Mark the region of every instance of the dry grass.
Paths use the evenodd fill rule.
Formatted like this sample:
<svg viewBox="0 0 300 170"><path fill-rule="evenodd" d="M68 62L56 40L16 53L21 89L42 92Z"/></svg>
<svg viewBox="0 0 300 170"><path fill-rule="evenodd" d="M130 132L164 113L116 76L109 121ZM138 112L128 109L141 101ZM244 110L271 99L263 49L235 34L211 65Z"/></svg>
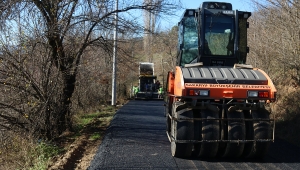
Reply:
<svg viewBox="0 0 300 170"><path fill-rule="evenodd" d="M69 146L78 138L84 134L88 134L90 136L90 140L97 140L101 138L103 133L100 134L99 129L104 129L101 131L105 131L105 127L107 127L112 119L115 112L115 107L109 106L101 106L97 111L89 113L80 112L80 113L74 116L74 122L75 132L69 133L66 136L65 133L51 143L43 142L23 134L18 134L11 132L7 132L0 135L0 169L23 169L40 170L47 169L49 162L54 156L56 157L66 152Z"/></svg>
<svg viewBox="0 0 300 170"><path fill-rule="evenodd" d="M31 170L38 169L46 169L47 163L50 158L55 155L62 151L56 146L49 143L41 142L34 142L33 138L27 136L14 133L6 132L5 139L1 145L0 156L0 169L33 169Z"/></svg>
<svg viewBox="0 0 300 170"><path fill-rule="evenodd" d="M272 111L275 115L276 121L276 136L280 138L284 139L291 143L300 147L300 137L299 133L300 129L300 88L297 87L299 86L279 86L277 87L278 93L278 98L277 102L272 105Z"/></svg>

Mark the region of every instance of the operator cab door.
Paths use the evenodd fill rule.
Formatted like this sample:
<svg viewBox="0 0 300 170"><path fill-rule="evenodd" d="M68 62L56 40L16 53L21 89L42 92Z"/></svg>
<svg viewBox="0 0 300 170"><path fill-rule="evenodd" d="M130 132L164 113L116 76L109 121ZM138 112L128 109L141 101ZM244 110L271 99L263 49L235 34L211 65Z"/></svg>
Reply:
<svg viewBox="0 0 300 170"><path fill-rule="evenodd" d="M184 66L185 64L196 63L199 57L199 35L197 19L197 10L193 9L189 9L187 10L186 10L181 20L178 25L178 48L177 46L178 52L178 56L177 63L176 65L180 66Z"/></svg>

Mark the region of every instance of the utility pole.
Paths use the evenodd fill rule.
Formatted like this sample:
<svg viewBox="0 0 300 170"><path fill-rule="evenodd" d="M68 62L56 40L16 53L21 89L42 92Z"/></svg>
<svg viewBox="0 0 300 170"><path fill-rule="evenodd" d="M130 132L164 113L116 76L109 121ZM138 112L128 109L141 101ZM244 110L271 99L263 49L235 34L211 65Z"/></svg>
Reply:
<svg viewBox="0 0 300 170"><path fill-rule="evenodd" d="M115 20L114 37L113 54L113 65L112 82L112 98L111 105L115 106L116 104L116 75L117 69L116 69L117 64L116 60L117 52L117 37L118 29L117 31L118 25L118 11L117 13L118 7L118 0L116 0L115 7L115 12L116 10L115 16Z"/></svg>

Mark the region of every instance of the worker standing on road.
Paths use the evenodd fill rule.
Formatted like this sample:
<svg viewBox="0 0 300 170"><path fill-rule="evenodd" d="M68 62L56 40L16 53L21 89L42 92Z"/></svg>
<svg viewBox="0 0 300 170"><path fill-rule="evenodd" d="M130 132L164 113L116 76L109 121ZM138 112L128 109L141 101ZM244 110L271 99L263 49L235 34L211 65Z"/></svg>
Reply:
<svg viewBox="0 0 300 170"><path fill-rule="evenodd" d="M135 98L136 96L139 91L139 90L138 86L134 86L133 88L134 96Z"/></svg>
<svg viewBox="0 0 300 170"><path fill-rule="evenodd" d="M160 86L158 90L158 98L162 98L163 96L163 88Z"/></svg>
<svg viewBox="0 0 300 170"><path fill-rule="evenodd" d="M155 84L155 88L158 89L159 89L160 85L160 82L157 80Z"/></svg>

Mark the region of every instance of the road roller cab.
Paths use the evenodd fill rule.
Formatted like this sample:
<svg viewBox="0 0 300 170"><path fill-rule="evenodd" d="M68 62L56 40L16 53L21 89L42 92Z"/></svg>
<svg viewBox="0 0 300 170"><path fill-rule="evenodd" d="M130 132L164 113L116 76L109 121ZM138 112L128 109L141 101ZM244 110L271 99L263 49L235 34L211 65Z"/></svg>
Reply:
<svg viewBox="0 0 300 170"><path fill-rule="evenodd" d="M178 25L178 55L176 68L168 73L166 105L165 113L167 120L167 134L171 143L171 151L173 156L180 157L188 157L192 155L209 158L218 156L223 157L245 157L249 158L258 157L263 157L268 150L269 143L274 141L274 119L271 119L269 113L265 107L265 104L275 101L276 97L276 89L268 75L262 70L246 64L246 59L249 49L247 45L247 29L249 26L247 19L251 16L251 12L232 10L232 5L229 3L213 2L203 2L201 6L197 9L187 9L184 13Z"/></svg>

